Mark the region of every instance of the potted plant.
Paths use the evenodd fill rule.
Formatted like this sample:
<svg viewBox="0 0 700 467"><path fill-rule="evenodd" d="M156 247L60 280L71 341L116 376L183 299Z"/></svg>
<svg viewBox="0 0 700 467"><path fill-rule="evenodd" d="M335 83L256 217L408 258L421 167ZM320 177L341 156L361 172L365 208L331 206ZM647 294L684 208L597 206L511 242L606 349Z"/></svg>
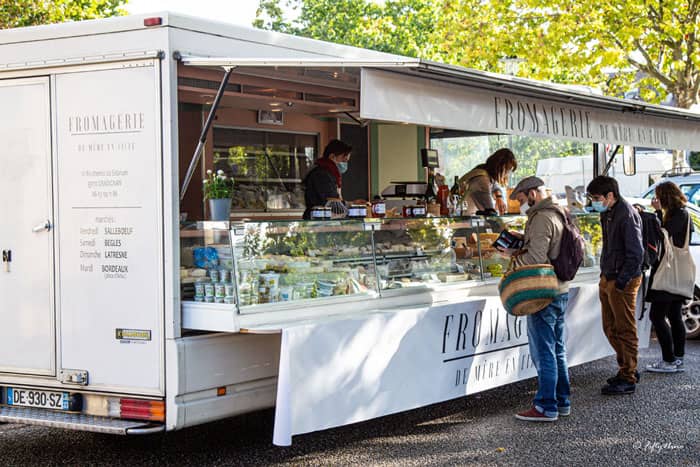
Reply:
<svg viewBox="0 0 700 467"><path fill-rule="evenodd" d="M206 177L203 181L203 190L205 199L209 199L210 214L211 220L220 221L228 221L230 218L231 204L231 198L233 190L234 181L226 176L222 169L215 172L211 170L207 170Z"/></svg>

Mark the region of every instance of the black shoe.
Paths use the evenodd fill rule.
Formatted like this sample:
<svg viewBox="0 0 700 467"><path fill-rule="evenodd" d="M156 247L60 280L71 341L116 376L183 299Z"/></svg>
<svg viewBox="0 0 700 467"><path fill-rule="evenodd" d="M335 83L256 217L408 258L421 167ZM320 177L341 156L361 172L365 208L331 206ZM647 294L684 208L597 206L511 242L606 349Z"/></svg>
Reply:
<svg viewBox="0 0 700 467"><path fill-rule="evenodd" d="M600 390L603 395L617 395L632 394L635 392L636 384L623 381L616 381L615 383L609 384L605 386Z"/></svg>
<svg viewBox="0 0 700 467"><path fill-rule="evenodd" d="M620 381L626 382L626 381L622 379L618 373L614 376L607 379L606 382L610 385ZM638 384L640 382L641 376L639 372L640 371L635 371L635 376Z"/></svg>

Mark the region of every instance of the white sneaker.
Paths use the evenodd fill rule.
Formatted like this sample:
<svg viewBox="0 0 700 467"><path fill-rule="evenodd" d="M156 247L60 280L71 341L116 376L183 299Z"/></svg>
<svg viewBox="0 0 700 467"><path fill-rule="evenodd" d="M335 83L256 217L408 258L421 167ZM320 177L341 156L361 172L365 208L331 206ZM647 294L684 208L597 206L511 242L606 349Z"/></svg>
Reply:
<svg viewBox="0 0 700 467"><path fill-rule="evenodd" d="M671 363L662 360L646 366L646 370L650 372L663 373L674 373L679 371L679 370L675 362Z"/></svg>
<svg viewBox="0 0 700 467"><path fill-rule="evenodd" d="M683 361L682 359L676 359L674 362L675 367L676 365L676 371L679 372L684 372L685 370L684 366Z"/></svg>

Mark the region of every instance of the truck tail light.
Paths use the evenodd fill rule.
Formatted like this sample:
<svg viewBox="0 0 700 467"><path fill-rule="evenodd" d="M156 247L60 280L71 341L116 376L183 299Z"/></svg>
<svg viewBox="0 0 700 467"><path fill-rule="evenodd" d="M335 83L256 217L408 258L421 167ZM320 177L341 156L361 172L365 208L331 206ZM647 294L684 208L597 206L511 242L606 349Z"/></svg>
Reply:
<svg viewBox="0 0 700 467"><path fill-rule="evenodd" d="M150 17L144 19L144 26L149 27L162 25L162 18L160 17Z"/></svg>
<svg viewBox="0 0 700 467"><path fill-rule="evenodd" d="M109 406L109 415L115 417L126 419L144 420L161 422L165 422L165 405L164 401L159 401L136 399L121 398L111 400Z"/></svg>

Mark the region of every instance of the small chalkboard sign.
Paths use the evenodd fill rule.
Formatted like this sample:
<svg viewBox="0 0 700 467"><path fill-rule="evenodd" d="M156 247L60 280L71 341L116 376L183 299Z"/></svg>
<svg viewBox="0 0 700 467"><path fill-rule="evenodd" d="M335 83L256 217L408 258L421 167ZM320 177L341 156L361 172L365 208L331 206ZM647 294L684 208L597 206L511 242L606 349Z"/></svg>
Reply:
<svg viewBox="0 0 700 467"><path fill-rule="evenodd" d="M422 166L428 168L435 168L439 167L439 163L438 154L437 150L433 149L423 148L421 150Z"/></svg>

